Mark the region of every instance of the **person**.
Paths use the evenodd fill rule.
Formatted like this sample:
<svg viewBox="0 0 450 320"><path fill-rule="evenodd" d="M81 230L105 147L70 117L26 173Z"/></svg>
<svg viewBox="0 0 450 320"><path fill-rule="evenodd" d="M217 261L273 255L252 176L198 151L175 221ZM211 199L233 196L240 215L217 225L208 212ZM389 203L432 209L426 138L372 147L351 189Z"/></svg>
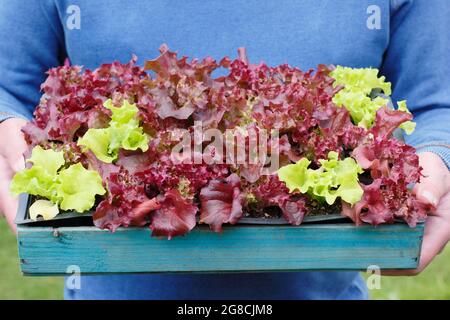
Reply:
<svg viewBox="0 0 450 320"><path fill-rule="evenodd" d="M40 98L39 85L44 81L48 68L61 65L66 57L74 64L91 68L116 60L127 62L134 53L142 60L155 57L159 46L165 42L172 49L191 57L211 56L217 58L227 55L233 57L238 47L246 47L251 61L256 62L263 60L270 65L287 63L305 70L320 63L360 67L376 67L393 83L393 100L407 99L418 126L407 142L417 148L424 176L414 189L418 197L437 207L427 221L419 267L415 270L393 271L388 274L411 275L420 273L444 247L450 238L450 177L448 168L450 161L450 34L449 26L450 4L447 0L408 0L300 1L290 0L268 1L251 0L205 1L186 0L175 3L167 0L143 1L96 0L95 4L87 0L24 0L2 2L0 9L0 153L0 208L13 230L17 201L9 192L9 183L14 173L24 167L23 152L26 147L21 131L22 125L29 119ZM113 298L188 299L367 299L367 288L357 272L298 272L289 273L116 275L112 276L81 276L81 290L65 290L66 299Z"/></svg>

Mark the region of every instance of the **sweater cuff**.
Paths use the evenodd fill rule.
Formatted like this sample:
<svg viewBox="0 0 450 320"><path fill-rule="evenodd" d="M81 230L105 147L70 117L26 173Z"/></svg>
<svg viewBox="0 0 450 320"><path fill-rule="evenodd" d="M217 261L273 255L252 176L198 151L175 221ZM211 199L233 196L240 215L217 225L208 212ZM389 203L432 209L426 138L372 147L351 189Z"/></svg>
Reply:
<svg viewBox="0 0 450 320"><path fill-rule="evenodd" d="M4 112L6 111L0 111L0 123L10 118L20 118L29 121L29 119L25 116L23 114L12 111Z"/></svg>
<svg viewBox="0 0 450 320"><path fill-rule="evenodd" d="M426 152L431 152L436 154L441 157L444 162L449 170L450 170L450 144L443 142L433 142L429 143L423 144L416 146L416 151L417 153Z"/></svg>

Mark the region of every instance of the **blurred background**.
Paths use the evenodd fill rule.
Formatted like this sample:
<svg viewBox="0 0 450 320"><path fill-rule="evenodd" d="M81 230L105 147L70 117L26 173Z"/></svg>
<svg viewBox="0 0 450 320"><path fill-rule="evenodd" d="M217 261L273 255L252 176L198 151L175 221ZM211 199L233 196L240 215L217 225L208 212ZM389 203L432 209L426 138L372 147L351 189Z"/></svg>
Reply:
<svg viewBox="0 0 450 320"><path fill-rule="evenodd" d="M0 299L63 299L63 278L59 277L25 277L20 273L17 255L17 249L16 238L9 230L6 221L0 217ZM414 277L382 277L381 282L381 289L369 291L372 299L450 299L450 244L421 275Z"/></svg>

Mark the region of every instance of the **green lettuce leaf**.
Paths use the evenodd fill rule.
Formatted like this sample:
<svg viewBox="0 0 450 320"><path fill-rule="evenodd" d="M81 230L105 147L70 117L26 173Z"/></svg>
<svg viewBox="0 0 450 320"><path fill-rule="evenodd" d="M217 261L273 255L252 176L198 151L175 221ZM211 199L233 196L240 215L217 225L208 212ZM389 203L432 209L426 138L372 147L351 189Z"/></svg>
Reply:
<svg viewBox="0 0 450 320"><path fill-rule="evenodd" d="M39 167L46 171L50 175L55 175L58 170L65 164L64 155L63 151L56 151L51 149L45 150L40 146L35 146L37 147L33 148L31 157L26 161L33 163L33 167Z"/></svg>
<svg viewBox="0 0 450 320"><path fill-rule="evenodd" d="M149 140L148 135L144 133L138 118L138 109L135 104L131 104L125 100L121 107L114 107L110 98L104 103L104 107L112 111L112 115L109 127L101 129L89 129L84 136L78 140L78 145L83 146L85 150L91 150L96 156L100 160L107 163L111 163L117 159L119 149L122 148L126 150L135 150L140 149L144 152L148 150L148 144Z"/></svg>
<svg viewBox="0 0 450 320"><path fill-rule="evenodd" d="M108 109L112 111L111 122L118 124L129 124L133 126L139 126L139 121L136 116L139 111L135 104L130 104L128 100L124 100L121 107L115 107L113 104L111 99L109 99L104 102L103 106Z"/></svg>
<svg viewBox="0 0 450 320"><path fill-rule="evenodd" d="M106 163L112 163L117 157L117 150L111 154L110 150L111 132L108 128L104 129L95 129L91 128L78 141L78 145L83 146L85 150L89 149L93 152L98 159Z"/></svg>
<svg viewBox="0 0 450 320"><path fill-rule="evenodd" d="M373 99L370 96L373 89L381 89L383 93L388 97L391 93L391 84L385 81L385 76L378 77L378 69L366 68L353 68L338 66L329 75L335 79L334 87L343 86L341 90L334 95L333 102L339 107L345 107L349 112L355 124L367 129L372 126L378 109L388 104L389 100L382 97L377 97Z"/></svg>
<svg viewBox="0 0 450 320"><path fill-rule="evenodd" d="M16 173L11 182L10 187L11 192L16 195L23 193L27 193L32 195L41 196L50 200L56 203L58 199L56 191L57 177L57 172L65 163L64 157L62 151L55 151L51 149L45 150L40 146L36 146L32 151L32 156L26 161L33 163L32 167Z"/></svg>
<svg viewBox="0 0 450 320"><path fill-rule="evenodd" d="M10 185L10 190L14 194L26 193L48 199L52 203L58 207L58 205L64 210L74 210L79 212L83 212L93 207L95 203L95 195L105 195L106 191L103 187L101 178L98 172L86 169L79 163L64 168L65 163L62 151L56 151L51 149L45 150L41 146L36 146L32 152L32 156L27 161L33 163L32 167L23 170L15 174ZM33 214L41 215L45 218L58 214L56 209L47 203L39 202L33 208Z"/></svg>
<svg viewBox="0 0 450 320"><path fill-rule="evenodd" d="M57 189L58 196L61 200L60 207L64 210L74 210L81 213L93 207L95 203L95 196L107 193L102 184L102 180L98 172L86 169L79 163L77 163L64 170L61 171L59 175L59 185Z"/></svg>
<svg viewBox="0 0 450 320"><path fill-rule="evenodd" d="M121 125L117 126L112 126L109 128L111 133L111 138L109 147L111 152L113 153L117 152L120 147L126 150L135 150L140 149L144 152L148 150L148 139L147 135L143 133L143 128L139 127L132 127L128 125Z"/></svg>
<svg viewBox="0 0 450 320"><path fill-rule="evenodd" d="M385 76L378 77L378 69L368 68L353 68L338 66L329 75L335 79L333 87L342 86L344 87L333 96L333 102L339 107L344 107L348 110L353 121L357 125L367 129L371 128L376 117L376 113L378 109L388 104L389 100L383 97L379 96L372 98L371 94L374 89L380 89L388 98L391 94L391 83L385 81ZM411 121L407 121L399 126L409 135L414 131L416 124ZM399 110L410 113L406 105L406 100L397 102Z"/></svg>
<svg viewBox="0 0 450 320"><path fill-rule="evenodd" d="M346 90L356 91L360 92L366 95L370 95L373 89L381 89L385 95L390 96L392 92L391 91L391 83L385 81L385 76L378 77L379 70L375 68L354 68L338 66L329 75L335 79L334 86L341 85L345 86Z"/></svg>
<svg viewBox="0 0 450 320"><path fill-rule="evenodd" d="M354 204L362 199L363 191L358 181L358 174L363 172L362 168L359 166L353 158L350 157L338 162L340 163L334 168L334 172L336 180L336 184L339 186L335 193L339 197L346 202L350 204Z"/></svg>
<svg viewBox="0 0 450 320"><path fill-rule="evenodd" d="M287 165L283 167L278 170L278 176L281 181L285 182L286 186L291 193L298 189L300 192L305 193L307 192L310 186L309 184L312 180L309 180L307 175L308 173L308 167L311 162L306 158L302 158L296 164Z"/></svg>
<svg viewBox="0 0 450 320"><path fill-rule="evenodd" d="M291 193L297 191L303 193L307 193L316 197L322 198L330 205L334 203L338 197L348 203L353 205L361 199L363 194L363 190L359 184L358 179L358 174L362 173L362 169L353 158L347 158L339 161L337 152L329 152L328 156L328 160L320 160L321 167L316 170L308 168L310 161L305 158L300 159L297 163L288 165L281 168L277 172L279 179L285 183Z"/></svg>
<svg viewBox="0 0 450 320"><path fill-rule="evenodd" d="M15 195L26 193L37 196L41 196L50 200L56 203L58 200L56 192L56 180L57 176L48 174L45 169L39 166L34 166L29 169L25 169L15 174L11 182L10 187L11 192Z"/></svg>
<svg viewBox="0 0 450 320"><path fill-rule="evenodd" d="M412 121L408 121L406 122L401 124L399 127L403 129L407 135L408 135L412 134L415 129L416 125L416 123ZM402 100L402 101L397 102L398 108L398 110L409 113L411 113L408 109L407 107L406 100Z"/></svg>

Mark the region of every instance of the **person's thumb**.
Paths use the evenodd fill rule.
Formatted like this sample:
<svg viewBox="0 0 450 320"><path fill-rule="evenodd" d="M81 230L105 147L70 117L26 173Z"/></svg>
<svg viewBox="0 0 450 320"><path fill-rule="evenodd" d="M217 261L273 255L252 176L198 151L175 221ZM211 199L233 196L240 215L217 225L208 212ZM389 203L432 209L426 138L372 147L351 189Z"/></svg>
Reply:
<svg viewBox="0 0 450 320"><path fill-rule="evenodd" d="M436 154L429 152L426 152L419 154L419 158L420 164L423 168L421 180L414 188L414 192L419 200L425 203L429 203L435 207L439 204L440 199L449 191L450 181L450 175L447 167L441 158Z"/></svg>
<svg viewBox="0 0 450 320"><path fill-rule="evenodd" d="M27 150L27 146L22 133L21 128L26 124L25 120L17 118L6 119L3 123L2 121L0 130L2 135L2 145L0 154L2 155L9 165L13 172L17 172L23 169L25 164L24 163L23 153Z"/></svg>
<svg viewBox="0 0 450 320"><path fill-rule="evenodd" d="M15 231L15 227L14 220L18 205L17 197L14 197L10 192L10 181L14 174L24 168L24 161L23 154L27 147L21 129L26 122L25 120L16 118L11 118L0 123L0 216L2 213L5 217L12 230Z"/></svg>

